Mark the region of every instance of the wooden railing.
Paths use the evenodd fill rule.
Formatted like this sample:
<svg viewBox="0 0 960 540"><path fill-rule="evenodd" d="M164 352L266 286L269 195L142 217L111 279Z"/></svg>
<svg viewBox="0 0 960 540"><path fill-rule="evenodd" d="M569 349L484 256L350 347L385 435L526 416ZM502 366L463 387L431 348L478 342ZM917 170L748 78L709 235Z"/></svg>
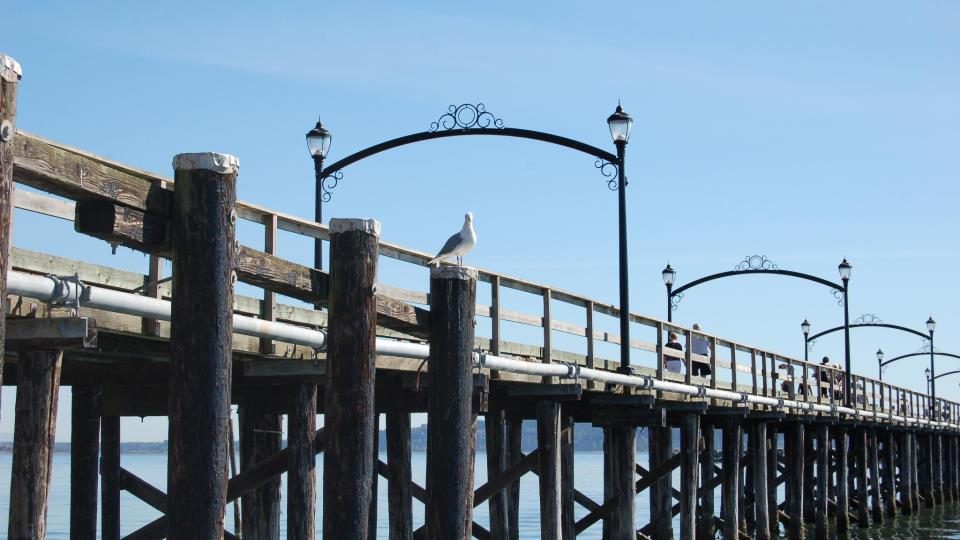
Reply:
<svg viewBox="0 0 960 540"><path fill-rule="evenodd" d="M630 314L630 322L641 327L643 339L631 339L630 348L643 358L634 364L636 372L663 379L763 396L830 405L842 405L843 374L833 368L821 366L639 314ZM490 337L478 339L479 346L493 354L546 362L574 363L592 368L615 370L619 362L597 355L598 344L620 345L620 335L602 330L598 324L606 316L612 324L620 315L617 306L545 285L479 268L479 281L489 284L489 303L479 302L476 316L490 320ZM66 198L61 199L17 189L13 200L17 208L75 222L76 229L81 229L77 215L93 201L134 213L134 224L164 219L173 180L133 168L19 131L16 137L14 178L19 183ZM274 317L275 293L287 294L308 302L323 300L323 273L280 259L275 247L278 230L328 242L329 230L322 224L238 200L238 218L263 226L264 251L243 248L257 264L239 279L263 289L263 317ZM378 287L378 312L387 334L398 339L425 340L428 312L416 306L430 304L427 292L381 283ZM925 394L854 374L850 383L854 391L853 402L858 409L930 419L932 407ZM153 253L152 268L164 252L163 239L124 236L121 231L89 233ZM380 256L424 267L433 255L381 240ZM505 339L504 322L541 329L541 344L535 345ZM688 366L697 361L711 366L709 377L694 377L689 368L681 376L664 370L667 357L678 358ZM504 290L518 291L543 306L541 313L531 313L506 306ZM582 353L569 352L553 345L557 334L583 339ZM571 306L582 312L582 324L554 318L556 304ZM940 400L941 415L954 423L960 415L959 404ZM677 332L685 345L683 353L665 346L664 338L669 331ZM708 341L710 353L707 357L691 353L691 345L696 338ZM261 346L268 353L269 342Z"/></svg>

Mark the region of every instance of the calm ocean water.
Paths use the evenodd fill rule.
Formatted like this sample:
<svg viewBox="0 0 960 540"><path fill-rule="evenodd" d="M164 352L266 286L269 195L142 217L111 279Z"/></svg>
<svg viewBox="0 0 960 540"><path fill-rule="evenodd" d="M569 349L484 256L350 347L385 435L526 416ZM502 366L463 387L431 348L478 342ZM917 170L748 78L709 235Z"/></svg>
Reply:
<svg viewBox="0 0 960 540"><path fill-rule="evenodd" d="M863 530L853 527L853 539L894 539L927 538L960 539L960 505L952 504L925 511L920 516L900 517L894 523ZM54 476L48 513L48 538L52 540L69 538L69 454L59 453L54 456ZM575 462L577 489L595 500L601 500L603 461L601 452L582 452L576 454ZM535 475L526 475L521 482L520 537L526 540L540 539L539 526L538 488ZM166 454L122 454L122 466L165 491ZM122 534L127 534L159 517L159 513L124 491L121 495ZM11 455L3 452L0 456L0 537L5 535L7 528ZM381 478L378 485L378 538L387 538L387 498L385 481ZM426 453L413 453L412 460L414 480L423 486L425 479ZM646 493L637 498L637 522L644 525L649 519ZM485 456L478 453L476 475L477 486L486 481ZM475 510L474 520L486 527L488 518L487 504L483 504ZM596 524L577 538L601 539L601 525ZM424 524L423 506L415 501L414 508L415 527ZM228 508L226 519L228 529L233 531L233 505ZM318 485L322 478L322 456L318 456ZM320 514L322 507L318 499L318 527L322 522ZM646 463L647 455L641 454L637 456L640 463ZM577 506L578 518L587 512ZM385 454L381 454L381 459L386 460Z"/></svg>

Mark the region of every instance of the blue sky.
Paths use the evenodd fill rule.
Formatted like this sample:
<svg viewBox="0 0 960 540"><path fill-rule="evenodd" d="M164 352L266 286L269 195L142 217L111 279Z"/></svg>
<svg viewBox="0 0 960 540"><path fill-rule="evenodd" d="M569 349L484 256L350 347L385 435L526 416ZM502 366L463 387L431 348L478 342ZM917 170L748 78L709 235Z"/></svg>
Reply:
<svg viewBox="0 0 960 540"><path fill-rule="evenodd" d="M938 321L937 349L960 353L956 275L960 157L960 4L953 2L682 2L550 3L548 7L515 2L459 3L235 3L13 3L0 49L24 65L17 126L25 130L168 176L172 155L190 151L229 151L242 160L238 192L244 200L307 217L312 215L313 174L302 136L320 116L334 134L331 161L388 138L424 130L452 104L481 102L507 125L556 133L612 150L605 120L619 99L636 120L628 151L631 306L635 312L663 318L664 292L659 272L668 260L679 272L678 283L731 268L747 255L764 254L781 267L836 280L836 265L845 256L854 264L850 316L871 312L885 321L921 329L929 314ZM432 252L460 225L464 211L473 210L480 241L466 262L615 303L617 298L616 199L586 155L529 141L467 138L423 143L370 158L346 169L325 217L375 217L383 223L383 239ZM708 332L802 357L800 322L807 317L818 331L842 323L842 312L827 289L797 280L759 276L722 280L689 292L674 317L682 324L702 323ZM65 226L17 213L15 245L142 270L146 260L125 249L111 259L104 243L75 237ZM853 333L854 369L875 375L877 346L892 356L918 350L919 339L889 331L865 330ZM921 390L925 364L902 362L884 376ZM124 439L164 439L162 423L125 422ZM307 263L311 259L308 241L281 235L280 255ZM385 268L410 288L426 289L426 272ZM812 354L842 358L842 337L837 334L818 343ZM0 432L12 432L12 390L4 395ZM957 377L938 380L938 394L960 400ZM960 369L944 358L937 370ZM70 436L62 414L60 440Z"/></svg>

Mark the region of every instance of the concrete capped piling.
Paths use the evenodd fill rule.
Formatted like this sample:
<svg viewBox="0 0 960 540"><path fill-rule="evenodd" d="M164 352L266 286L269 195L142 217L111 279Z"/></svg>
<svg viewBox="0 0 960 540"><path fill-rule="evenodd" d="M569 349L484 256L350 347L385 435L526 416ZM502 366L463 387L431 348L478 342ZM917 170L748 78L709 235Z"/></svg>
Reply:
<svg viewBox="0 0 960 540"><path fill-rule="evenodd" d="M327 449L324 457L323 522L325 534L334 534L343 539L367 539L374 473L375 408L374 403L376 325L377 321L376 300L377 260L380 231L379 221L363 219L333 219L330 224L331 248L329 312L330 311L325 392L325 428L327 432Z"/></svg>
<svg viewBox="0 0 960 540"><path fill-rule="evenodd" d="M474 321L476 306L476 270L462 267L440 267L431 269L430 282L431 315L430 322L431 339L428 365L429 396L428 413L426 531L428 539L470 538L472 529L475 438L477 413L474 409L472 363L474 344ZM559 412L549 409L543 412L545 422L553 422L559 428ZM559 513L559 486L556 486L556 497L549 507ZM559 473L559 447L552 456ZM559 533L559 514L555 525Z"/></svg>
<svg viewBox="0 0 960 540"><path fill-rule="evenodd" d="M173 287L176 292L171 304L170 378L169 395L168 534L170 539L223 537L227 481L228 421L231 397L233 284L235 280L236 181L240 160L226 153L178 154L173 161L175 180L172 227L173 253Z"/></svg>

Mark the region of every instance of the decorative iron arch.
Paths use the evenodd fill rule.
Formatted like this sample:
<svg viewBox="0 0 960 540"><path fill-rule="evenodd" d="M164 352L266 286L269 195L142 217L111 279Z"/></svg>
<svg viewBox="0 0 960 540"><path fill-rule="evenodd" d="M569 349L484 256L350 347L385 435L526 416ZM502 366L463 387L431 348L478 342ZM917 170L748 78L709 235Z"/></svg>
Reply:
<svg viewBox="0 0 960 540"><path fill-rule="evenodd" d="M840 303L842 304L843 285L809 274L788 270L781 270L764 255L752 255L746 257L735 266L734 270L717 273L702 277L674 289L672 287L668 292L668 299L678 298L670 301L670 311L676 309L685 291L702 284L719 279L738 275L759 274L769 274L782 275L806 280L826 286L833 290L835 295L839 297Z"/></svg>
<svg viewBox="0 0 960 540"><path fill-rule="evenodd" d="M342 169L365 158L396 148L424 141L452 137L485 135L489 136L512 137L544 142L578 151L596 158L595 165L606 180L610 190L617 191L620 182L618 166L621 162L617 155L602 149L577 140L549 133L533 130L505 127L503 121L488 111L483 103L475 104L450 105L447 112L431 124L429 130L399 137L376 144L353 153L323 168L319 174L321 180L322 198L323 202L329 202L331 196L330 190L334 189L342 178Z"/></svg>
<svg viewBox="0 0 960 540"><path fill-rule="evenodd" d="M912 357L920 356L929 357L930 352L916 352L898 356L894 358L887 360L881 363L881 366L885 366L893 362ZM950 353L938 352L933 352L933 355L938 356L952 357L953 358L960 359L960 355Z"/></svg>

